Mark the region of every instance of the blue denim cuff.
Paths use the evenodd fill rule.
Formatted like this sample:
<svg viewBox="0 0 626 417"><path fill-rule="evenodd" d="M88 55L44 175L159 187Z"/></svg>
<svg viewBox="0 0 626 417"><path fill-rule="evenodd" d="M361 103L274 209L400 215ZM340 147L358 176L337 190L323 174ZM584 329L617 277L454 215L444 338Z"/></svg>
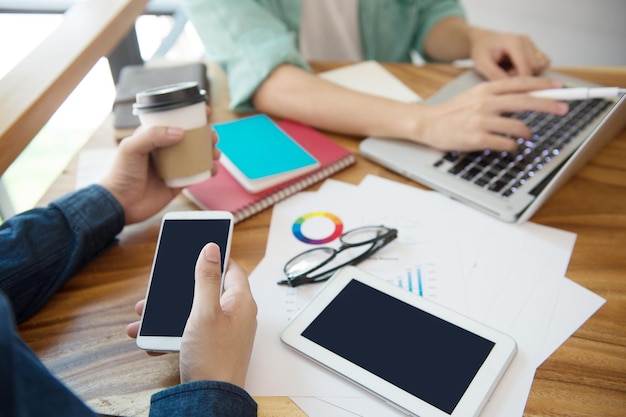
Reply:
<svg viewBox="0 0 626 417"><path fill-rule="evenodd" d="M215 381L196 381L183 384L155 393L151 399L150 417L166 416L171 417L215 416L226 417L257 417L257 405L253 398L243 389L230 383Z"/></svg>
<svg viewBox="0 0 626 417"><path fill-rule="evenodd" d="M82 238L84 242L95 245L87 253L94 254L99 252L104 247L114 240L115 236L122 231L125 221L124 211L119 203L108 190L101 186L94 184L63 196L51 202L50 206L58 209L65 217L74 235Z"/></svg>

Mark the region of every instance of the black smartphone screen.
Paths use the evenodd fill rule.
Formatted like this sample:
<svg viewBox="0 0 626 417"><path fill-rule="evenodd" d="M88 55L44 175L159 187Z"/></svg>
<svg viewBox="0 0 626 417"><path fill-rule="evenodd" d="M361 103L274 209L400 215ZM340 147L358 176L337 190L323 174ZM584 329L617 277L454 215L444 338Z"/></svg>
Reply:
<svg viewBox="0 0 626 417"><path fill-rule="evenodd" d="M214 242L220 246L222 269L224 266L230 223L229 219L193 219L177 220L169 219L164 222L157 251L140 333L141 336L158 336L181 337L192 305L194 291L195 265L201 249L209 242Z"/></svg>

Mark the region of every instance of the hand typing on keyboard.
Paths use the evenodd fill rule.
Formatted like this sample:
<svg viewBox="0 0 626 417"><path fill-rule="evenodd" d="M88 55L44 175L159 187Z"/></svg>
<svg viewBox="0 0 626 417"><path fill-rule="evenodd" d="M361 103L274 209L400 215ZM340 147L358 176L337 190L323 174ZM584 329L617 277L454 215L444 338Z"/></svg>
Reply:
<svg viewBox="0 0 626 417"><path fill-rule="evenodd" d="M506 116L512 113L526 111L555 114L561 116L568 112L568 104L556 100L530 96L527 92L536 90L563 87L561 82L545 78L527 77L517 77L482 83L444 103L419 107L414 114L413 139L419 142L441 150L451 150L464 152L488 149L498 151L513 152L518 146L517 138L530 139L532 131L523 121Z"/></svg>
<svg viewBox="0 0 626 417"><path fill-rule="evenodd" d="M435 166L446 167L447 172L488 190L505 198L510 197L531 178L538 174L551 160L561 153L568 144L601 112L611 103L601 99L571 101L569 111L565 116L526 111L505 115L513 120L518 120L527 125L531 132L530 138L510 138L516 141L518 147L512 152L498 152L489 150L466 153L448 152ZM444 161L453 163L448 169Z"/></svg>

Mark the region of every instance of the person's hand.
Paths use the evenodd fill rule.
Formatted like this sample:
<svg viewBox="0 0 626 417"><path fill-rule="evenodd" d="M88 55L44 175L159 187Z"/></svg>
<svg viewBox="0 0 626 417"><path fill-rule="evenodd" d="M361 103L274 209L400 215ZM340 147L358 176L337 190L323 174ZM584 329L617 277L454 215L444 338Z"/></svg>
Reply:
<svg viewBox="0 0 626 417"><path fill-rule="evenodd" d="M503 116L503 113L511 113L519 111L533 111L551 113L562 115L568 112L568 104L554 100L534 97L527 93L532 90L562 87L562 82L545 78L529 77L517 77L507 79L482 83L442 104L419 106L417 118L417 132L413 139L438 149L446 151L472 151L490 149L501 151L513 151L517 146L516 140L503 135L510 135L514 138L529 138L531 133L529 128L521 121Z"/></svg>
<svg viewBox="0 0 626 417"><path fill-rule="evenodd" d="M126 331L128 336L132 338L136 339L138 335L140 325L140 321L138 320L127 325ZM138 316L142 316L145 305L146 300L142 299L136 303L135 307L135 311ZM151 356L158 356L165 355L167 352L151 351L146 351L147 354Z"/></svg>
<svg viewBox="0 0 626 417"><path fill-rule="evenodd" d="M220 296L220 247L213 243L209 243L203 249L197 260L194 298L190 315L183 334L180 356L180 375L182 383L200 380L215 380L228 382L243 387L244 385L257 325L256 319L257 307L252 295L247 277L241 268L233 261L229 262L224 281L224 292Z"/></svg>
<svg viewBox="0 0 626 417"><path fill-rule="evenodd" d="M179 128L157 127L146 129L140 127L133 135L122 140L118 147L117 153L112 168L100 183L112 193L124 210L126 225L142 221L157 213L169 203L181 190L180 188L168 188L156 172L150 160L150 153L154 148L170 146L180 141L183 137L184 131ZM219 159L220 153L215 146L217 142L217 136L213 130L212 138L214 146L213 150L213 160ZM217 164L214 164L213 173L217 172Z"/></svg>
<svg viewBox="0 0 626 417"><path fill-rule="evenodd" d="M209 242L202 250L196 264L194 298L190 316L186 324L182 339L180 355L180 373L181 383L202 380L212 380L228 382L243 387L244 385L255 336L257 307L252 295L246 275L234 261L230 261L225 274L224 291L220 297L220 250L218 245ZM139 327L138 321L128 325L127 334L136 339ZM135 305L136 314L141 315L145 304L145 299ZM147 352L153 356L160 353Z"/></svg>
<svg viewBox="0 0 626 417"><path fill-rule="evenodd" d="M501 33L473 27L470 31L470 57L474 62L475 70L491 81L514 76L527 76L539 74L550 66L550 59L540 50L536 46L528 36L508 33Z"/></svg>

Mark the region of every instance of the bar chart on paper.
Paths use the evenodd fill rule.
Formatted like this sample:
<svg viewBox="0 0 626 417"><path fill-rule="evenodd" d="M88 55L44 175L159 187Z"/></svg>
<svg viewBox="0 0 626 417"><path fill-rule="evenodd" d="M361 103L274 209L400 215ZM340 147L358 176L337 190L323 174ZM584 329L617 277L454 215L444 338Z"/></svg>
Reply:
<svg viewBox="0 0 626 417"><path fill-rule="evenodd" d="M460 264L453 248L450 244L450 237L440 230L432 230L432 226L427 222L413 220L407 215L390 215L385 212L371 214L356 224L362 225L373 224L382 224L399 230L398 237L383 249L357 265L361 269L391 284L404 289L416 295L462 311L465 305L465 294ZM319 288L319 284L310 284L293 288L283 287L281 300L284 321L288 322L315 294Z"/></svg>
<svg viewBox="0 0 626 417"><path fill-rule="evenodd" d="M364 219L364 223L375 224L384 224L399 229L397 240L382 251L376 254L362 264L362 268L390 283L425 298L436 299L438 292L438 276L441 263L446 264L440 258L442 241L430 237L439 235L430 232L428 223L414 220L405 215L390 215L385 212L376 217Z"/></svg>
<svg viewBox="0 0 626 417"><path fill-rule="evenodd" d="M437 279L435 265L433 264L427 264L425 265L416 265L406 268L406 273L402 275L398 275L395 280L387 280L389 282L420 296L432 299L437 299Z"/></svg>
<svg viewBox="0 0 626 417"><path fill-rule="evenodd" d="M438 281L436 264L434 263L416 264L409 266L405 266L403 271L397 267L392 269L388 275L381 274L380 269L375 270L365 267L363 269L370 272L373 272L386 281L421 297L436 301L441 290ZM295 288L285 288L283 301L284 303L284 317L285 321L289 321L313 296L315 291L318 287L317 285L305 285Z"/></svg>

